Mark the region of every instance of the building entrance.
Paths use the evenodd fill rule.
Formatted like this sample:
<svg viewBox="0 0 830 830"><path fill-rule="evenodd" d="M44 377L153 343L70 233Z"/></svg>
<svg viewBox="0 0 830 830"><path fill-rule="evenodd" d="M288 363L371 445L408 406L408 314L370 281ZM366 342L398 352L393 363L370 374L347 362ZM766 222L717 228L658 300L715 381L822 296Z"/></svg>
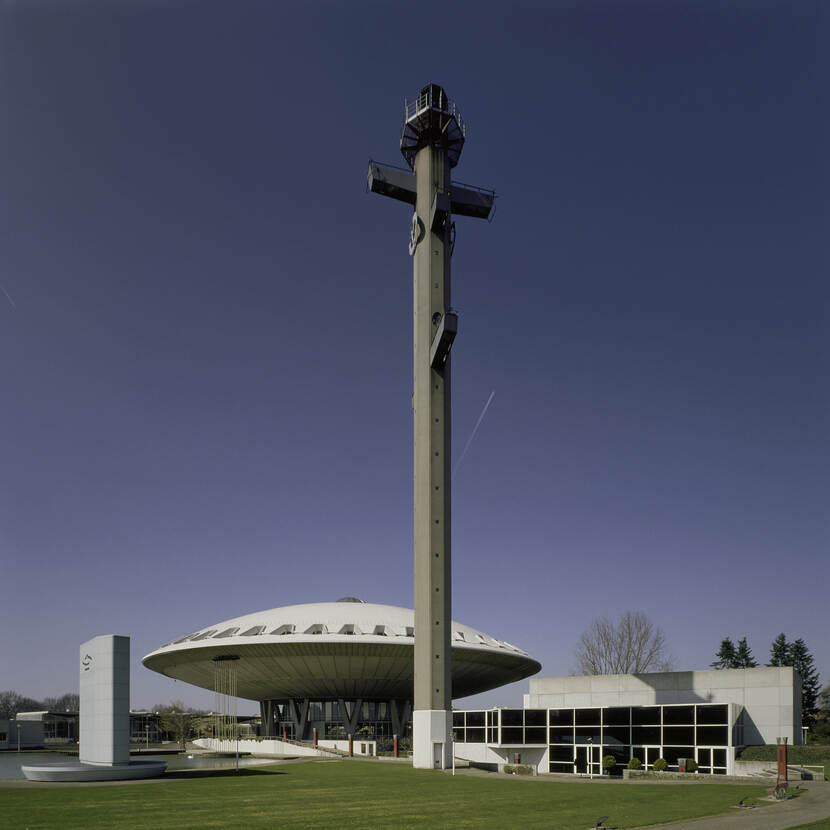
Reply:
<svg viewBox="0 0 830 830"><path fill-rule="evenodd" d="M584 774L601 775L602 771L601 766L601 747L593 744L587 745L575 745L575 765L577 774Z"/></svg>

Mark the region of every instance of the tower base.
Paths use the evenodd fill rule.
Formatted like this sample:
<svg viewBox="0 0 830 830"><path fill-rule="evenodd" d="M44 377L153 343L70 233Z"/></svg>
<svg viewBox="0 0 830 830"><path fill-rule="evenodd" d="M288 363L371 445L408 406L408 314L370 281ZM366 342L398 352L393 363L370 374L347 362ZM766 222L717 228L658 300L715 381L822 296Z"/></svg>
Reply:
<svg viewBox="0 0 830 830"><path fill-rule="evenodd" d="M413 767L424 769L446 769L451 767L453 750L452 737L452 712L445 710L414 710L413 715L412 727L413 749Z"/></svg>

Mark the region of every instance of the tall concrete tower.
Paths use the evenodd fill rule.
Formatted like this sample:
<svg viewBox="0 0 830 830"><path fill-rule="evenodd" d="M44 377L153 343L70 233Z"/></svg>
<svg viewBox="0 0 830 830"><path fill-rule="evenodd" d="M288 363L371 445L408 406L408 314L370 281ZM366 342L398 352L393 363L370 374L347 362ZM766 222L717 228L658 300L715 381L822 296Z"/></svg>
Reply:
<svg viewBox="0 0 830 830"><path fill-rule="evenodd" d="M368 180L371 191L414 205L410 229L409 253L413 258L414 288L413 338L414 342L414 593L415 624L413 724L413 765L420 768L445 768L452 765L451 604L451 394L450 350L457 331L458 316L451 306L450 282L451 260L455 231L452 214L486 218L491 214L494 192L453 183L450 172L458 163L467 132L458 110L439 85L431 84L422 89L415 101L405 103L405 116L400 146L409 171L369 162Z"/></svg>

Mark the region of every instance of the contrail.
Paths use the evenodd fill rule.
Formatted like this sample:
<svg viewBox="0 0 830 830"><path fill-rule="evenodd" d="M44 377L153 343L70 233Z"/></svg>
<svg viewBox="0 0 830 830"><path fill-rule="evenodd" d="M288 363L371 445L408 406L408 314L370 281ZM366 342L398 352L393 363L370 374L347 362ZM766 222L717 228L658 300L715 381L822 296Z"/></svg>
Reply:
<svg viewBox="0 0 830 830"><path fill-rule="evenodd" d="M16 305L14 301L5 288L1 283L0 285L0 289L6 297L14 309L16 310Z"/></svg>
<svg viewBox="0 0 830 830"><path fill-rule="evenodd" d="M461 454L452 472L452 477L453 479L471 444L495 395L495 390L493 389L490 394L476 423L475 424Z"/></svg>

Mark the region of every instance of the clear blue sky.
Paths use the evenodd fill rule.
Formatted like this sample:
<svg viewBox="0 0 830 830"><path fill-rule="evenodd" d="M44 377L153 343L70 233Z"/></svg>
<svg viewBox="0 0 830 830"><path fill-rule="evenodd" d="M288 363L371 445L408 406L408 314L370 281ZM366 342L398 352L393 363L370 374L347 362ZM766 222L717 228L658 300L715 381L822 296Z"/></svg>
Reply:
<svg viewBox="0 0 830 830"><path fill-rule="evenodd" d="M496 395L454 479L454 618L525 647L551 676L570 673L575 640L593 617L641 609L664 629L680 669L707 668L723 636L745 636L762 663L776 634L804 636L827 683L830 451L828 439L828 219L830 215L830 7L824 2L594 2L435 4L210 2L9 2L0 5L0 179L0 565L0 685L37 698L76 689L78 643L102 632L132 636L134 707L177 698L210 707L213 696L143 670L139 658L175 636L254 610L348 596L412 606L411 272L408 207L364 192L367 158L397 163L403 102L428 81L443 84L470 125L457 179L495 188L500 196L493 224L460 218L453 262L453 301L462 316L453 355L455 456L459 455L492 389ZM525 683L479 698L487 704L518 704Z"/></svg>

